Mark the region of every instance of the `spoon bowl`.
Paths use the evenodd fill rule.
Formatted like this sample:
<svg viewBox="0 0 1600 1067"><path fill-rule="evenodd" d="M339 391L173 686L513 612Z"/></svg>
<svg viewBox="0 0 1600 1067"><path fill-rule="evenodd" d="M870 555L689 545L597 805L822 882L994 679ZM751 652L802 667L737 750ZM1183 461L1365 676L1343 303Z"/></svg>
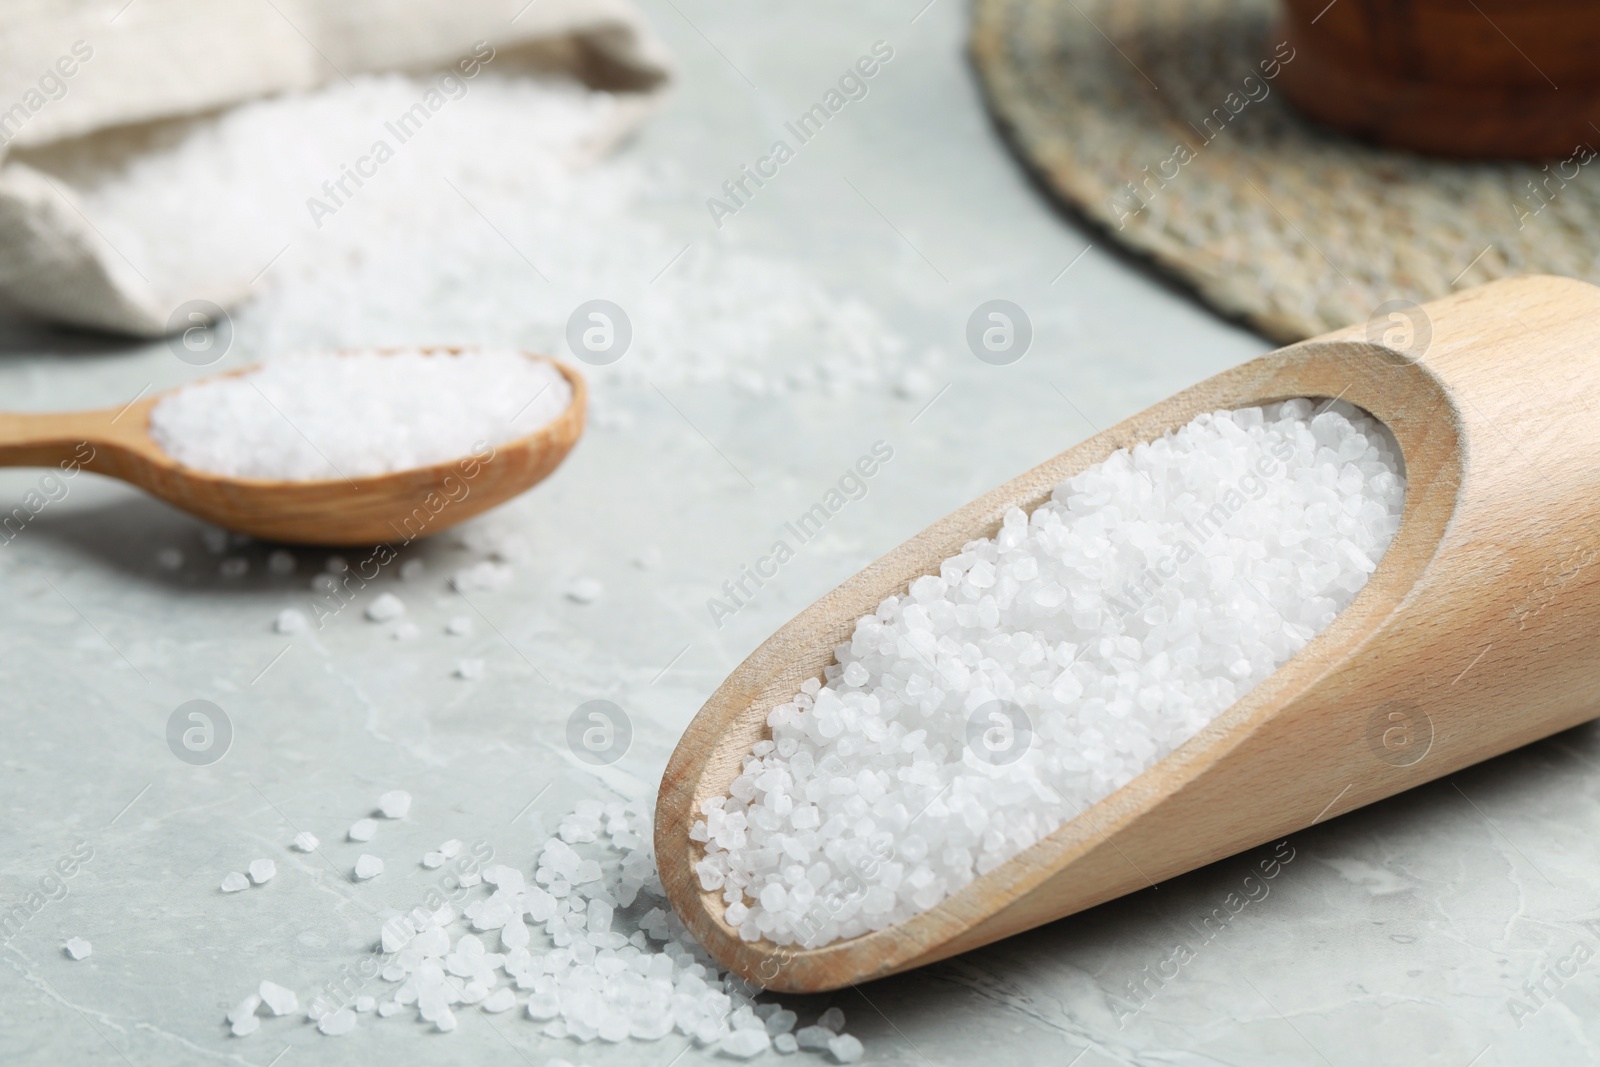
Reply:
<svg viewBox="0 0 1600 1067"><path fill-rule="evenodd" d="M692 720L665 771L657 805L656 848L661 879L676 912L721 966L764 988L794 992L826 991L915 968L1028 930L1360 807L1600 715L1594 667L1600 653L1600 481L1592 444L1600 427L1600 288L1558 277L1504 280L1403 312L1407 322L1364 324L1279 350L1198 384L1057 456L956 511L882 557L786 624L737 668ZM765 715L823 672L858 620L975 539L995 535L1008 508L1037 508L1060 482L1124 448L1162 436L1204 413L1296 398L1342 398L1384 422L1400 446L1408 478L1402 525L1365 586L1338 618L1279 669L1160 762L1027 849L920 914L879 931L813 948L744 941L724 919L720 891L703 891L693 868L704 852L688 835L703 801L725 793L753 744L770 736ZM1397 324L1410 327L1405 347L1392 342Z"/></svg>
<svg viewBox="0 0 1600 1067"><path fill-rule="evenodd" d="M551 363L571 386L572 400L564 412L538 430L469 455L427 466L358 477L300 481L236 477L186 467L164 452L149 433L151 411L168 393L143 398L123 408L48 414L0 413L0 466L54 466L71 464L132 483L179 508L222 527L274 542L339 546L363 546L409 540L442 531L518 495L550 474L567 455L583 431L587 396L585 381L577 372L544 356L527 355ZM463 350L455 347L430 350L439 358L450 358ZM258 368L251 366L226 376L247 374Z"/></svg>

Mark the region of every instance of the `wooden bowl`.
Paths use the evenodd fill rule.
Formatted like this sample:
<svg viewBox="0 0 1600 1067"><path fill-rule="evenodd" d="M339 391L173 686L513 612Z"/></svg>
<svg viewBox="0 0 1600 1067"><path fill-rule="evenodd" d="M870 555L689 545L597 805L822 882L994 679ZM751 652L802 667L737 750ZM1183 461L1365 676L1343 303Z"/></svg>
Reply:
<svg viewBox="0 0 1600 1067"><path fill-rule="evenodd" d="M1382 145L1453 158L1504 159L1565 159L1584 149L1592 160L1600 138L1600 5L1582 0L1304 0L1284 0L1284 16L1274 40L1287 40L1294 58L1283 64L1280 86L1304 114L1352 136Z"/></svg>

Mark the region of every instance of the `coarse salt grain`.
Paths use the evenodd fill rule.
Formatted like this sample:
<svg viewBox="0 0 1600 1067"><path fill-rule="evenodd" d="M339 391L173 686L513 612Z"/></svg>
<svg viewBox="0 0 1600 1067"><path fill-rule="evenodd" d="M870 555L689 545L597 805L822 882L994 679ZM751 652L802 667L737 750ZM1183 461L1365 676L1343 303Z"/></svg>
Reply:
<svg viewBox="0 0 1600 1067"><path fill-rule="evenodd" d="M368 880L378 876L384 871L384 865L383 860L369 853L364 853L358 857L354 867L354 875L357 880Z"/></svg>
<svg viewBox="0 0 1600 1067"><path fill-rule="evenodd" d="M223 893L233 893L241 891L249 887L250 883L248 878L241 872L229 872L221 881L220 887Z"/></svg>
<svg viewBox="0 0 1600 1067"><path fill-rule="evenodd" d="M268 980L262 980L256 993L260 1000L274 1016L283 1016L298 1010L298 996L293 990Z"/></svg>
<svg viewBox="0 0 1600 1067"><path fill-rule="evenodd" d="M378 799L378 810L386 819L401 819L406 817L409 812L412 801L411 793L401 790L393 790L383 793Z"/></svg>
<svg viewBox="0 0 1600 1067"><path fill-rule="evenodd" d="M366 609L365 614L369 620L377 622L389 621L402 615L406 609L404 604L398 597L391 593L383 593L376 596Z"/></svg>
<svg viewBox="0 0 1600 1067"><path fill-rule="evenodd" d="M321 1033L330 1036L340 1036L348 1034L356 1028L357 1022L357 1015L349 1009L342 1009L322 1016L318 1021L318 1028Z"/></svg>
<svg viewBox="0 0 1600 1067"><path fill-rule="evenodd" d="M1031 516L1013 507L995 536L978 540L860 620L825 675L769 714L770 739L757 743L727 795L706 800L689 836L706 850L696 867L703 889L720 891L740 938L813 947L892 925L927 909L1009 859L1158 762L1289 659L1337 616L1362 587L1400 525L1405 485L1398 451L1385 429L1349 404L1302 400L1203 415L1163 438L1120 451L1061 484ZM800 1047L819 1038L800 1030Z"/></svg>
<svg viewBox="0 0 1600 1067"><path fill-rule="evenodd" d="M246 374L204 381L180 389L159 401L150 412L150 434L162 450L186 467L228 476L303 481L370 476L461 460L479 466L487 448L529 434L559 416L572 402L571 386L551 363L512 351L484 350L450 354L415 350L396 352L313 353L279 359Z"/></svg>
<svg viewBox="0 0 1600 1067"><path fill-rule="evenodd" d="M445 628L447 633L456 636L470 636L473 631L473 623L471 618L466 616L456 616L449 620Z"/></svg>
<svg viewBox="0 0 1600 1067"><path fill-rule="evenodd" d="M261 858L251 862L248 867L248 875L253 883L260 885L272 879L276 873L276 866L274 861L269 858Z"/></svg>
<svg viewBox="0 0 1600 1067"><path fill-rule="evenodd" d="M274 621L274 630L281 634L292 634L306 631L309 627L309 622L304 613L296 609L288 608L279 612Z"/></svg>
<svg viewBox="0 0 1600 1067"><path fill-rule="evenodd" d="M483 677L485 670L485 660L477 658L459 659L456 664L455 673L457 677L467 680L473 680Z"/></svg>
<svg viewBox="0 0 1600 1067"><path fill-rule="evenodd" d="M65 942L64 949L67 955L75 960L81 960L89 957L92 953L92 946L90 942L80 937L72 937Z"/></svg>
<svg viewBox="0 0 1600 1067"><path fill-rule="evenodd" d="M377 825L375 820L369 817L360 819L353 823L347 832L348 840L355 842L368 842L376 835Z"/></svg>
<svg viewBox="0 0 1600 1067"><path fill-rule="evenodd" d="M306 853L314 852L319 844L318 838L311 833L302 831L296 834L291 845L295 850Z"/></svg>
<svg viewBox="0 0 1600 1067"><path fill-rule="evenodd" d="M566 591L566 596L575 603L586 604L593 603L603 594L603 586L601 582L592 578L581 578L571 582Z"/></svg>

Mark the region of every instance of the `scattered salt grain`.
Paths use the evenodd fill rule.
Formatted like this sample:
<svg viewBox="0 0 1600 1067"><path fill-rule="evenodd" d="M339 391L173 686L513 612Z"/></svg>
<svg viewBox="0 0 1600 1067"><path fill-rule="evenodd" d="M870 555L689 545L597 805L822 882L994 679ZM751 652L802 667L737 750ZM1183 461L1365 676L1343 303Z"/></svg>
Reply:
<svg viewBox="0 0 1600 1067"><path fill-rule="evenodd" d="M367 606L365 614L370 621L381 622L389 621L402 615L406 609L404 604L398 597L391 593L381 593Z"/></svg>
<svg viewBox="0 0 1600 1067"><path fill-rule="evenodd" d="M373 1012L376 1007L376 999L368 995L362 995L356 997L353 1004L354 1010L359 1013Z"/></svg>
<svg viewBox="0 0 1600 1067"><path fill-rule="evenodd" d="M241 577L249 571L249 561L241 557L233 557L223 560L219 566L219 574L225 578L236 578Z"/></svg>
<svg viewBox="0 0 1600 1067"><path fill-rule="evenodd" d="M402 581L411 582L419 579L423 576L425 569L425 562L421 559L414 558L403 561L398 568L398 575Z"/></svg>
<svg viewBox="0 0 1600 1067"><path fill-rule="evenodd" d="M276 875L276 864L271 858L261 858L251 862L248 867L248 874L252 882L258 885L264 884Z"/></svg>
<svg viewBox="0 0 1600 1067"><path fill-rule="evenodd" d="M309 853L315 851L319 844L318 838L311 833L302 831L296 834L292 842L291 847L300 852Z"/></svg>
<svg viewBox="0 0 1600 1067"><path fill-rule="evenodd" d="M281 358L242 375L207 380L177 389L150 410L150 435L164 452L188 468L231 476L306 481L368 476L462 460L476 464L473 453L531 432L560 415L572 401L571 385L551 363L507 350L468 351L458 354L414 350L397 352L312 353Z"/></svg>
<svg viewBox="0 0 1600 1067"><path fill-rule="evenodd" d="M447 859L454 858L462 851L464 844L460 839L450 839L443 843L439 848L439 852Z"/></svg>
<svg viewBox="0 0 1600 1067"><path fill-rule="evenodd" d="M828 1042L837 1036L834 1031L818 1024L799 1028L794 1034L799 1048L810 1050L825 1050L828 1046Z"/></svg>
<svg viewBox="0 0 1600 1067"><path fill-rule="evenodd" d="M461 659L457 661L455 669L456 676L463 679L472 680L481 678L485 671L485 660L474 658L472 659Z"/></svg>
<svg viewBox="0 0 1600 1067"><path fill-rule="evenodd" d="M330 1036L340 1036L348 1034L356 1028L357 1022L357 1015L349 1009L341 1009L322 1016L318 1021L318 1028L321 1033Z"/></svg>
<svg viewBox="0 0 1600 1067"><path fill-rule="evenodd" d="M575 602L583 604L588 604L597 600L603 594L603 586L601 582L592 578L580 578L571 583L566 590L566 596Z"/></svg>
<svg viewBox="0 0 1600 1067"><path fill-rule="evenodd" d="M816 1024L837 1034L842 1032L846 1022L846 1016L842 1009L832 1006L820 1014Z"/></svg>
<svg viewBox="0 0 1600 1067"><path fill-rule="evenodd" d="M776 1051L782 1054L790 1054L799 1050L798 1041L793 1033L782 1033L773 1037L773 1046Z"/></svg>
<svg viewBox="0 0 1600 1067"><path fill-rule="evenodd" d="M387 1018L399 1013L404 1010L405 1007L393 1000L388 1000L379 1004L377 1008L377 1014L381 1017Z"/></svg>
<svg viewBox="0 0 1600 1067"><path fill-rule="evenodd" d="M445 629L448 634L456 636L470 636L473 632L473 620L467 616L457 616L450 619L446 625Z"/></svg>
<svg viewBox="0 0 1600 1067"><path fill-rule="evenodd" d="M75 960L81 960L89 957L92 953L92 946L90 942L78 937L72 937L65 942L64 950L68 956Z"/></svg>
<svg viewBox="0 0 1600 1067"><path fill-rule="evenodd" d="M771 1044L771 1039L765 1030L745 1029L738 1029L723 1038L717 1048L722 1054L741 1059L749 1059L767 1050Z"/></svg>
<svg viewBox="0 0 1600 1067"><path fill-rule="evenodd" d="M296 559L288 550L278 549L269 553L267 560L267 571L274 576L287 576L293 574L296 568Z"/></svg>
<svg viewBox="0 0 1600 1067"><path fill-rule="evenodd" d="M298 1010L298 996L294 991L269 980L263 980L258 987L258 995L261 1001L274 1016L282 1016Z"/></svg>
<svg viewBox="0 0 1600 1067"><path fill-rule="evenodd" d="M384 871L384 863L380 858L368 853L363 853L357 860L354 866L354 875L357 880L368 880L377 876Z"/></svg>
<svg viewBox="0 0 1600 1067"><path fill-rule="evenodd" d="M662 558L661 550L654 546L648 546L639 553L633 561L636 567L643 570L649 570L660 565Z"/></svg>
<svg viewBox="0 0 1600 1067"><path fill-rule="evenodd" d="M500 1013L510 1010L516 1006L516 999L514 991L509 988L500 988L487 996L482 1002L482 1010L491 1013Z"/></svg>
<svg viewBox="0 0 1600 1067"><path fill-rule="evenodd" d="M400 819L405 818L411 808L412 798L408 792L401 790L392 790L384 793L378 799L378 811L387 819Z"/></svg>
<svg viewBox="0 0 1600 1067"><path fill-rule="evenodd" d="M367 842L372 840L377 830L377 822L371 818L362 818L353 823L347 832L348 840L355 842Z"/></svg>
<svg viewBox="0 0 1600 1067"><path fill-rule="evenodd" d="M306 631L309 627L309 622L304 613L296 609L290 608L279 612L274 621L274 630L281 634L292 634Z"/></svg>
<svg viewBox="0 0 1600 1067"><path fill-rule="evenodd" d="M696 868L702 888L721 891L727 920L744 940L813 947L887 927L928 909L1008 860L1157 763L1290 659L1352 601L1399 528L1406 485L1398 449L1385 428L1348 403L1301 400L1202 415L1160 439L1121 450L1062 483L1031 515L1011 508L994 536L976 540L859 621L825 673L768 713L769 738L755 744L726 796L706 799L689 835L705 848Z"/></svg>
<svg viewBox="0 0 1600 1067"><path fill-rule="evenodd" d="M330 555L325 559L324 566L325 572L335 575L343 574L349 571L349 565L347 561L344 557L337 555Z"/></svg>
<svg viewBox="0 0 1600 1067"><path fill-rule="evenodd" d="M431 851L424 854L421 862L424 867L430 869L436 869L444 864L446 859L441 852Z"/></svg>
<svg viewBox="0 0 1600 1067"><path fill-rule="evenodd" d="M401 621L390 633L391 639L398 641L406 641L414 639L420 635L421 631L417 625L408 621Z"/></svg>
<svg viewBox="0 0 1600 1067"><path fill-rule="evenodd" d="M221 890L226 893L238 892L248 888L250 881L244 874L237 872L231 872L222 879L220 886Z"/></svg>
<svg viewBox="0 0 1600 1067"><path fill-rule="evenodd" d="M828 1042L828 1049L839 1063L853 1063L859 1061L862 1057L864 1050L862 1042L854 1036L846 1034L841 1034Z"/></svg>
<svg viewBox="0 0 1600 1067"><path fill-rule="evenodd" d="M488 591L497 591L507 588L514 576L514 571L508 564L491 560L485 560L456 571L450 579L451 586L461 593L483 590Z"/></svg>
<svg viewBox="0 0 1600 1067"><path fill-rule="evenodd" d="M232 1024L237 1024L242 1020L254 1016L262 1001L258 994L251 994L232 1008L227 1015L227 1020Z"/></svg>
<svg viewBox="0 0 1600 1067"><path fill-rule="evenodd" d="M175 548L166 548L159 551L156 558L158 566L164 570L175 571L182 567L184 560L184 555L182 551Z"/></svg>
<svg viewBox="0 0 1600 1067"><path fill-rule="evenodd" d="M260 1029L260 1018L252 1014L232 1022L230 1026L230 1033L236 1037L247 1037Z"/></svg>

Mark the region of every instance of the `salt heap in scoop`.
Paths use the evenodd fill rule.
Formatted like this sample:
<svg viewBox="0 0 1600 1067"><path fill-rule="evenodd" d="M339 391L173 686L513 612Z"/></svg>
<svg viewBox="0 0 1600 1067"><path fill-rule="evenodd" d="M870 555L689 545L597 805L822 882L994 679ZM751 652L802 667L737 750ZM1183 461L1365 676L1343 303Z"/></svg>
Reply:
<svg viewBox="0 0 1600 1067"><path fill-rule="evenodd" d="M1399 528L1405 487L1398 450L1385 429L1350 404L1299 401L1206 414L1166 437L1118 452L1062 484L1031 516L1012 508L995 537L977 540L860 621L825 676L770 712L771 739L757 742L726 797L708 799L690 835L707 849L696 869L704 889L723 891L726 919L746 939L813 947L906 921L1001 864L1159 761L1289 659L1353 600Z"/></svg>

